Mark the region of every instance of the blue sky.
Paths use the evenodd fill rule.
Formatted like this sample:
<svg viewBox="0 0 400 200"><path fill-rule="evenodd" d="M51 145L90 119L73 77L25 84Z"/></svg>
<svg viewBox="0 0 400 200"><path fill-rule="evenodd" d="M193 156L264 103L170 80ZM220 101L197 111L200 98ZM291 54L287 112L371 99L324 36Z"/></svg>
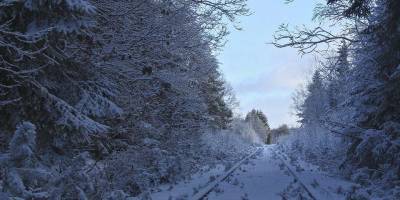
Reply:
<svg viewBox="0 0 400 200"><path fill-rule="evenodd" d="M291 98L292 94L296 88L307 80L311 73L314 61L312 56L302 56L294 49L289 48L279 49L267 43L272 41L273 34L277 29L280 24L285 23L293 26L312 23L312 12L317 0L296 0L292 3L286 5L284 0L249 0L248 4L253 15L239 19L240 25L243 30L239 31L231 27L231 33L228 37L228 42L218 57L221 64L221 69L226 79L232 86L240 103L240 110L243 115L253 108L260 109L267 115L271 127L276 127L284 123L294 126L296 125L296 119L291 113Z"/></svg>

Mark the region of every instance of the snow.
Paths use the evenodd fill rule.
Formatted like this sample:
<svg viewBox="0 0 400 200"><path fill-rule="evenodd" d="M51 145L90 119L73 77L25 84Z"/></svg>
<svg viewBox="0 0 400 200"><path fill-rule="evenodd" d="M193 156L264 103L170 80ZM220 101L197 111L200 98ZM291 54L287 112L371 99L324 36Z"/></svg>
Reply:
<svg viewBox="0 0 400 200"><path fill-rule="evenodd" d="M222 180L231 174L241 164L249 159L260 151L256 150L251 154L241 160L241 162L237 163L237 166L233 166L229 168L223 165L216 165L215 167L205 166L198 172L193 175L189 178L184 181L172 185L168 184L163 185L156 189L152 189L150 195L151 199L156 200L162 200L167 198L172 199L200 199L206 194L217 184Z"/></svg>
<svg viewBox="0 0 400 200"><path fill-rule="evenodd" d="M197 173L196 173L186 180L172 185L169 184L163 185L158 188L153 190L150 196L154 200L162 200L170 198L170 199L189 198L201 189L205 187L212 181L216 179L221 174L225 171L225 167L222 165L217 165L216 167L210 168L209 166L205 166Z"/></svg>
<svg viewBox="0 0 400 200"><path fill-rule="evenodd" d="M256 159L250 161L241 167L227 180L220 184L216 191L210 193L207 199L214 200L232 200L250 199L254 200L261 199L282 199L280 193L293 181L293 177L289 176L284 169L280 167L280 161L273 157L273 146L267 146Z"/></svg>
<svg viewBox="0 0 400 200"><path fill-rule="evenodd" d="M400 9L385 3L397 0L379 0L372 6L371 15L359 29L348 25L349 31L367 28L365 34L353 33L354 44L344 42L335 56L322 62L307 88L295 96L296 113L301 119L301 128L289 130L284 126L271 132L265 115L254 109L245 119L232 119L232 110L235 106L234 97L218 69L219 65L216 55L224 40L226 24L224 19L246 14L245 0L185 1L150 0L146 1L70 0L8 0L0 2L0 50L3 64L0 68L0 160L0 198L60 199L185 199L206 194L212 189L208 199L371 199L375 198L400 199L399 175L400 157L399 89L400 73L398 42L400 37L397 29L385 28L389 23L390 16ZM265 146L259 155L245 162L240 162L268 139L268 135L274 133L280 137L279 145ZM152 69L150 74L143 73L146 68ZM344 180L344 176L357 184ZM375 27L384 28L380 32Z"/></svg>
<svg viewBox="0 0 400 200"><path fill-rule="evenodd" d="M259 153L260 153L262 149L260 148L259 148L255 150L255 151L244 158L239 162L237 163L227 171L219 176L219 177L200 191L193 196L192 198L196 200L204 199L202 198L204 197L216 187L224 180L229 176L238 168L245 162L247 162L250 158L254 157Z"/></svg>
<svg viewBox="0 0 400 200"><path fill-rule="evenodd" d="M84 92L82 96L80 101L75 105L75 108L82 113L86 115L98 117L119 117L123 114L123 110L113 102L102 96L97 94L93 93Z"/></svg>
<svg viewBox="0 0 400 200"><path fill-rule="evenodd" d="M76 128L81 131L85 134L101 133L104 132L109 129L109 127L93 120L85 115L83 115L71 106L64 101L57 97L53 95L49 94L50 98L51 96L55 102L55 106L53 107L56 107L57 111L61 112L62 114L58 119L56 122L57 125L68 127L73 129ZM88 138L83 138L86 139Z"/></svg>
<svg viewBox="0 0 400 200"><path fill-rule="evenodd" d="M346 199L345 193L350 191L351 188L355 187L359 187L358 185L348 181L342 178L328 174L319 170L319 167L303 161L301 160L296 160L295 162L291 162L290 158L281 152L275 151L285 164L292 171L296 174L296 175L307 188L315 197L317 199L331 200L335 200Z"/></svg>
<svg viewBox="0 0 400 200"><path fill-rule="evenodd" d="M249 159L244 159L243 163L238 163L239 166L230 168L234 172L230 174L223 166L219 165L214 168L205 167L185 181L180 182L173 184L166 184L150 191L149 196L152 200L173 199L199 199L203 194L207 194L208 188L214 188L205 198L211 200L240 200L245 199L258 200L262 200L266 199L270 200L286 198L289 199L297 199L300 195L306 199L311 199L300 183L306 187L316 199L335 200L346 199L346 193L353 188L359 186L343 179L320 171L318 167L300 160L294 163L289 161L289 157L279 150L278 145L268 145L262 147L260 151ZM295 176L289 172L288 168L294 172ZM223 176L228 175L226 179Z"/></svg>

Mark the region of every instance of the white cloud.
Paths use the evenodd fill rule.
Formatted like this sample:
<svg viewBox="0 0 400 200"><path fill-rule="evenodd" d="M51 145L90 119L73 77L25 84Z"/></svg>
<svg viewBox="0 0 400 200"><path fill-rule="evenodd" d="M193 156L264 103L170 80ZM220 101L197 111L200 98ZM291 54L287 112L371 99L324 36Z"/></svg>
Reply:
<svg viewBox="0 0 400 200"><path fill-rule="evenodd" d="M294 91L300 84L304 83L312 70L313 62L311 57L303 58L299 57L296 52L292 51L293 52L285 52L285 59L275 65L268 66L260 73L255 73L251 79L237 81L233 80L232 83L234 89L241 103L241 110L243 115L253 108L260 109L268 116L271 127L277 127L280 125L285 123L289 125L295 126L297 125L295 116L292 116L291 109L292 102L291 98ZM252 70L252 68L248 68L245 70Z"/></svg>

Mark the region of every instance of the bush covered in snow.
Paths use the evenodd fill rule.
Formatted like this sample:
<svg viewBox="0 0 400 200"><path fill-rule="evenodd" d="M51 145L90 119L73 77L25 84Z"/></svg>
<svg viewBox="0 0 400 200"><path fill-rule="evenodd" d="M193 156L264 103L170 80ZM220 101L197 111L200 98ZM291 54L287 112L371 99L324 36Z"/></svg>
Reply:
<svg viewBox="0 0 400 200"><path fill-rule="evenodd" d="M36 128L31 122L23 122L17 126L17 128L9 144L10 153L5 155L4 159L0 166L2 171L3 183L2 187L4 192L9 193L10 196L26 198L44 198L48 197L48 193L44 191L40 191L40 186L47 183L51 178L51 174L42 169L40 164L36 156Z"/></svg>
<svg viewBox="0 0 400 200"><path fill-rule="evenodd" d="M259 145L264 144L262 140L250 124L245 122L244 120L238 119L234 119L232 123L230 128L226 130L220 130L214 131L210 130L202 134L201 141L209 148L214 152L226 152L239 153L246 150L251 145Z"/></svg>
<svg viewBox="0 0 400 200"><path fill-rule="evenodd" d="M205 165L209 165L222 164L230 165L236 162L240 159L252 152L256 147L264 144L264 141L260 137L260 135L256 132L251 124L242 119L236 118L232 122L229 129L223 130L206 130L202 135L200 139L202 146L202 151L204 155L208 155L208 161L204 162Z"/></svg>
<svg viewBox="0 0 400 200"><path fill-rule="evenodd" d="M295 157L297 156L301 159L307 161L316 165L320 167L324 170L333 172L337 172L340 165L343 161L347 146L345 141L340 137L331 133L324 128L317 126L310 127L309 125L305 127L290 129L289 135L285 135L278 138L277 142L282 150Z"/></svg>

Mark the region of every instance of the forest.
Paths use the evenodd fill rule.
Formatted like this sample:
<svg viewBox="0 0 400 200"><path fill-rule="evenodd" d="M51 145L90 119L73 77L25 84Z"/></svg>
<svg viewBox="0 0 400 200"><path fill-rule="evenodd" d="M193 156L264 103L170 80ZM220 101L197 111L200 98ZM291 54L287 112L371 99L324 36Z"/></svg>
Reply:
<svg viewBox="0 0 400 200"><path fill-rule="evenodd" d="M155 190L164 185L170 187L184 180L194 180L193 175L205 170L224 166L226 171L248 155L260 148L273 149L291 160L301 160L316 166L322 171L357 185L337 192L346 200L389 199L400 199L400 0L322 0L314 9L314 19L319 25L312 27L304 26L294 27L283 24L278 28L270 44L278 48L294 48L302 55L316 55L318 63L309 82L294 92L293 105L300 127L288 127L270 128L266 112L254 108L243 117L235 113L239 103L232 87L224 78L217 55L225 44L229 26L235 26L239 19L252 14L244 0L0 0L0 199L102 199L106 200L165 199L192 199L187 195L154 197ZM303 190L286 190L278 199L307 199ZM197 193L203 188L190 188L191 192ZM259 199L253 196L239 199Z"/></svg>

